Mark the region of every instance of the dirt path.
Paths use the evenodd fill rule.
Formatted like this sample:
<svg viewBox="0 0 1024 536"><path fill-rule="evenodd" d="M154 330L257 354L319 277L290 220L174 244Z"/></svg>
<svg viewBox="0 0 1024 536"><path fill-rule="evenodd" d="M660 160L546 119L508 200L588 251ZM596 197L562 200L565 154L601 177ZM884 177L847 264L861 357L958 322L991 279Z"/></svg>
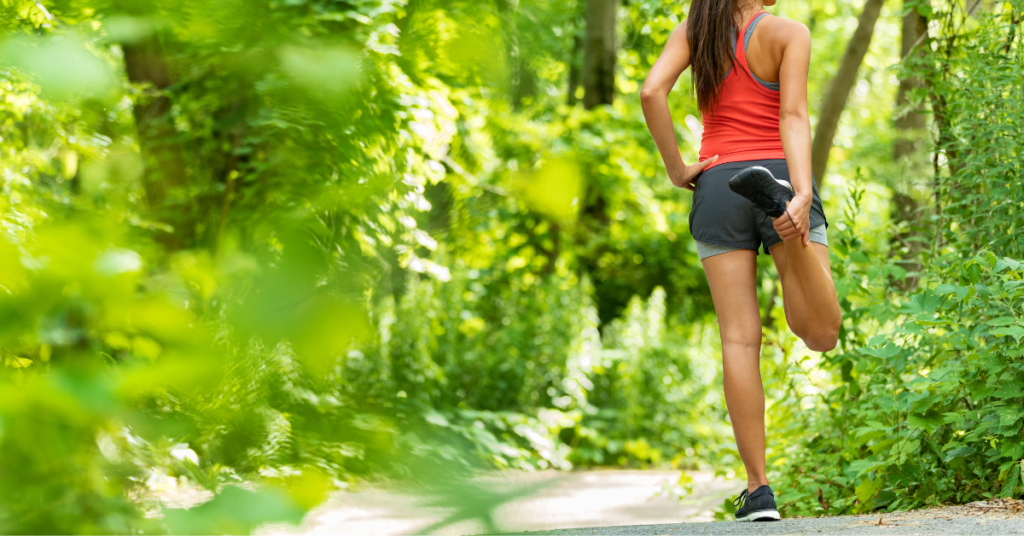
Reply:
<svg viewBox="0 0 1024 536"><path fill-rule="evenodd" d="M664 494L655 497L666 483L675 483L681 474L677 471L639 471L597 470L599 471L515 473L511 476L490 479L496 488L513 489L540 486L534 493L500 504L493 512L493 524L501 532L520 532L569 528L668 523L688 521L711 521L713 509L727 496L735 495L742 487L742 482L716 479L708 472L693 472L695 496L682 501ZM357 493L340 493L308 515L302 527L273 526L260 529L259 534L317 535L322 534L355 534L379 536L420 533L450 515L455 509L434 507L422 497L367 489ZM466 519L439 528L433 533L453 535L478 534L487 530L481 519Z"/></svg>
<svg viewBox="0 0 1024 536"><path fill-rule="evenodd" d="M983 535L1024 534L1024 501L1000 500L910 512L822 518L795 518L769 523L712 522L712 510L743 487L743 482L716 479L709 473L693 472L695 495L682 501L660 492L679 478L679 471L601 471L520 473L480 480L477 495L465 494L465 508L454 508L412 495L375 490L336 494L327 503L310 513L301 527L271 526L260 528L258 535L315 535L326 534L382 536L431 533L450 535L465 535L492 532L570 536L585 535L717 535L756 534L761 535L878 534L898 536L925 535ZM532 489L533 493L508 500L510 494ZM492 530L479 514L490 510Z"/></svg>

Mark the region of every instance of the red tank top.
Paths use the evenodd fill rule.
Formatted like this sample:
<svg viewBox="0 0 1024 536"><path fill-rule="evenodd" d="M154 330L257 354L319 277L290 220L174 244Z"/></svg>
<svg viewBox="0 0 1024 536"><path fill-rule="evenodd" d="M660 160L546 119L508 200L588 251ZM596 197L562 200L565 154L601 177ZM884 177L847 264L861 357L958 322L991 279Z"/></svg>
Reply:
<svg viewBox="0 0 1024 536"><path fill-rule="evenodd" d="M746 60L746 34L768 12L762 11L752 18L737 36L735 64L722 83L717 106L702 118L703 130L699 155L701 161L719 154L719 159L705 170L720 164L739 161L785 158L779 128L780 92L766 87L751 73Z"/></svg>

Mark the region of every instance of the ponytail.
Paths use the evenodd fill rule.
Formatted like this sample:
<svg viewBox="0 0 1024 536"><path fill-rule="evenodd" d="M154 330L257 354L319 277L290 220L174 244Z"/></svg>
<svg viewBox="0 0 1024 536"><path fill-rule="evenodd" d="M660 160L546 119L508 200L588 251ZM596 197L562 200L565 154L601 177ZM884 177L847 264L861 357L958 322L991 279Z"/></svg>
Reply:
<svg viewBox="0 0 1024 536"><path fill-rule="evenodd" d="M712 111L718 103L720 84L734 64L734 54L733 49L736 38L734 31L736 9L735 0L692 0L687 22L687 35L691 52L692 80L692 92L696 94L698 105L702 115L706 115Z"/></svg>

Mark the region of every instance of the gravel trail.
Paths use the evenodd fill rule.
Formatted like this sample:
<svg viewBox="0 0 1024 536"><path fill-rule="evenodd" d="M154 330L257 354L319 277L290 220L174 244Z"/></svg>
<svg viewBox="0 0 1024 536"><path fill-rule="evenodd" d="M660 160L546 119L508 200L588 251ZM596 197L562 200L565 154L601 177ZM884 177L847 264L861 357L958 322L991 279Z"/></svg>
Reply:
<svg viewBox="0 0 1024 536"><path fill-rule="evenodd" d="M766 523L717 522L713 523L683 523L582 528L528 533L532 535L559 535L564 536L589 535L749 535L809 535L828 534L851 535L897 535L901 536L932 535L1011 535L1024 534L1024 501L996 500L972 503L967 505L936 508L907 512L819 518L796 518Z"/></svg>
<svg viewBox="0 0 1024 536"><path fill-rule="evenodd" d="M470 535L491 533L576 536L607 535L829 535L1024 535L1024 501L1000 500L909 512L818 518L792 518L770 523L713 522L713 510L744 487L743 482L718 478L707 472L690 472L694 480L694 494L681 501L663 491L680 477L678 471L599 470L595 471L513 473L477 480L479 497L465 495L459 506L393 490L364 488L359 491L338 493L307 516L302 526L271 525L257 530L257 536L359 535L392 536L411 534ZM485 504L491 523L489 528L473 503ZM459 513L471 509L469 516Z"/></svg>
<svg viewBox="0 0 1024 536"><path fill-rule="evenodd" d="M630 470L585 470L568 472L555 471L513 472L481 480L481 490L495 493L524 490L524 494L492 502L491 519L497 530L509 533L554 529L713 520L712 510L744 487L742 481L717 478L710 472L689 471L694 483L694 495L681 501L664 492L665 486L674 484L679 478L680 471ZM258 530L258 536L364 535L373 536L395 536L409 534L469 535L486 533L488 529L478 516L443 524L457 509L440 505L428 498L390 490L365 488L355 492L339 492L308 515L301 527L275 525Z"/></svg>

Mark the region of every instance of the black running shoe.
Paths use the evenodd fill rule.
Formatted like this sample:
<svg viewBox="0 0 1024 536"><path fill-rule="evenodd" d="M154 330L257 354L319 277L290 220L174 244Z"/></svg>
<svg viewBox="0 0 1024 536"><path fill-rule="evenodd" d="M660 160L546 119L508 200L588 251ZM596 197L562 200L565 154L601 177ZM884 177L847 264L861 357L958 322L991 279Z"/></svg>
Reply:
<svg viewBox="0 0 1024 536"><path fill-rule="evenodd" d="M733 191L749 200L768 215L773 218L778 218L786 212L786 203L794 198L794 190L790 183L775 178L769 170L761 166L753 166L744 169L728 180L728 185Z"/></svg>
<svg viewBox="0 0 1024 536"><path fill-rule="evenodd" d="M768 485L762 485L753 492L749 494L745 488L740 495L733 503L734 506L739 505L739 509L735 513L735 517L737 521L772 521L779 520L780 516L777 509L772 490Z"/></svg>

